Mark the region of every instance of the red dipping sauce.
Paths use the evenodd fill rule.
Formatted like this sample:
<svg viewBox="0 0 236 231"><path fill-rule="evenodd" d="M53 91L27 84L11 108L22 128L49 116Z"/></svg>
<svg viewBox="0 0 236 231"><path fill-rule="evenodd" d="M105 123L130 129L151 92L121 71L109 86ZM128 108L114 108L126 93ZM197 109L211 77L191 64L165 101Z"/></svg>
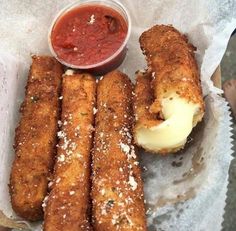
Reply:
<svg viewBox="0 0 236 231"><path fill-rule="evenodd" d="M121 64L126 54L126 46L128 31L128 23L126 18L113 8L102 4L92 4L89 0L90 4L82 4L71 9L59 16L55 22L50 33L51 47L56 56L57 59L68 66L76 68L83 69L93 72L96 74L103 74L115 68Z"/></svg>

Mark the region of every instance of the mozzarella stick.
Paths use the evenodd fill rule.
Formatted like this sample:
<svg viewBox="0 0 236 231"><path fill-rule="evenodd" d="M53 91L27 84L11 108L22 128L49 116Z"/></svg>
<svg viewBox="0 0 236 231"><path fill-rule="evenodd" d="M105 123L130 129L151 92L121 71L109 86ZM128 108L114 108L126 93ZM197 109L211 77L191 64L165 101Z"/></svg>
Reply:
<svg viewBox="0 0 236 231"><path fill-rule="evenodd" d="M89 196L90 192L90 151L92 143L94 116L94 111L96 91L96 83L94 78L88 74L73 74L63 76L62 91L62 109L61 130L58 134L60 141L58 147L57 159L54 172L54 180L50 183L51 189L49 195L45 200L45 213L44 230L47 231L81 231L90 230L89 212L90 204Z"/></svg>
<svg viewBox="0 0 236 231"><path fill-rule="evenodd" d="M96 116L95 129L95 134L93 158L92 190L93 222L95 231L110 231L114 230L127 231L146 230L145 212L143 196L143 187L139 165L132 141L131 128L133 123L132 106L132 84L126 75L118 71L113 71L105 76L98 84L97 101L97 105L98 111Z"/></svg>
<svg viewBox="0 0 236 231"><path fill-rule="evenodd" d="M163 154L175 152L184 147L189 135L196 124L202 120L204 113L204 105L198 69L194 54L195 47L188 43L187 38L171 26L157 25L146 31L141 35L140 40L141 49L146 56L149 68L152 73L150 85L150 90L153 95L153 101L150 106L149 113L156 117L156 124L154 120L150 123L145 122L139 117L134 128L135 140L138 145L152 152ZM138 89L140 84L138 81L135 88ZM136 106L135 114L139 109ZM144 94L138 97L144 98Z"/></svg>
<svg viewBox="0 0 236 231"><path fill-rule="evenodd" d="M39 220L43 218L42 202L47 193L48 178L50 177L53 166L56 147L57 135L57 122L59 115L59 97L61 82L61 77L63 72L62 67L54 58L42 56L33 56L31 69L29 74L24 101L21 107L21 117L19 125L16 130L15 135L15 153L16 153L11 172L10 181L10 190L12 207L18 215L25 219L33 221Z"/></svg>

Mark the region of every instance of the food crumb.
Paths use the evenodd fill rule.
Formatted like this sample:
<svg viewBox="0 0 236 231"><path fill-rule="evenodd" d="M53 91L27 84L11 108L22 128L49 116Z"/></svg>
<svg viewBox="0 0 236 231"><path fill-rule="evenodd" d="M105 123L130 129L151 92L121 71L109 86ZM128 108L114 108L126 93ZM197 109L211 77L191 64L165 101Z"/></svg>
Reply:
<svg viewBox="0 0 236 231"><path fill-rule="evenodd" d="M74 74L74 70L70 69L68 69L65 73L65 75L73 75Z"/></svg>
<svg viewBox="0 0 236 231"><path fill-rule="evenodd" d="M93 13L90 17L90 19L88 23L92 25L93 23L94 25L95 19L95 15Z"/></svg>

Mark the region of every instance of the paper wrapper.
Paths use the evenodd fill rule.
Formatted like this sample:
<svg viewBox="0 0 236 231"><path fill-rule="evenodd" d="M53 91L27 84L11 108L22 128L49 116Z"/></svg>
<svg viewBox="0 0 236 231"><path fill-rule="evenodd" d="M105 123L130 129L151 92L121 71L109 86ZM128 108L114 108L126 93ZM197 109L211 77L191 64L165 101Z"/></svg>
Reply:
<svg viewBox="0 0 236 231"><path fill-rule="evenodd" d="M139 69L144 69L147 65L139 47L138 38L144 30L156 24L171 24L183 33L187 34L189 39L197 48L196 56L201 72L202 84L205 96L206 110L204 121L196 127L190 137L187 147L176 155L161 157L157 155L140 153L141 163L145 170L143 172L148 224L149 230L163 230L174 231L178 230L195 231L205 230L214 231L221 229L222 217L224 210L226 193L228 181L228 171L232 152L229 109L224 99L218 94L223 92L218 89L214 88L210 78L216 68L219 64L224 53L231 33L236 25L236 1L216 0L161 0L137 1L123 0L122 2L129 10L132 20L132 33L128 44L129 50L126 58L119 70L128 74L134 81L134 72ZM31 59L30 54L49 54L47 39L48 28L56 12L72 1L61 0L60 2L43 0L34 2L28 1L8 0L10 1L1 1L0 24L0 53L0 129L1 136L0 143L0 209L8 218L17 218L12 210L8 190L9 174L14 153L12 148L15 127L19 118L19 103L23 100L24 88ZM0 212L0 224L6 227L20 227L15 221L9 220ZM41 230L41 224L31 224L34 230Z"/></svg>

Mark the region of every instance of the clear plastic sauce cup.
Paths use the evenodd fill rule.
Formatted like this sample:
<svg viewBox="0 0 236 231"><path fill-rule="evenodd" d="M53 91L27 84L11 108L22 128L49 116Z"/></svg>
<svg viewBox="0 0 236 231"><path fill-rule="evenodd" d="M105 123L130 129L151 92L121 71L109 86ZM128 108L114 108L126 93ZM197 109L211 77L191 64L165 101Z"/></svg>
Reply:
<svg viewBox="0 0 236 231"><path fill-rule="evenodd" d="M54 19L49 31L48 38L49 47L51 52L56 59L66 66L95 74L96 75L102 75L118 67L123 61L127 52L127 44L131 31L131 22L129 14L122 4L113 0L103 0L99 1L93 0L82 0L69 6L68 6L61 10Z"/></svg>

